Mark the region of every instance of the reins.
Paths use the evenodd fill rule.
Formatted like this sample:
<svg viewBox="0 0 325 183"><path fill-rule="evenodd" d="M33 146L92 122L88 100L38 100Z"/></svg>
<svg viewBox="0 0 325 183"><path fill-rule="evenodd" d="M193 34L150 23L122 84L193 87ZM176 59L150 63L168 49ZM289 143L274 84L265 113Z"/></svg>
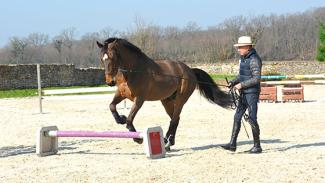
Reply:
<svg viewBox="0 0 325 183"><path fill-rule="evenodd" d="M242 101L242 95L240 92L238 95L238 93L234 87L235 86L230 86L232 87L229 87L229 92L231 95L233 100L233 104L231 105L231 109L232 109L236 110L238 107L242 107L238 105L242 103L241 99ZM244 121L248 122L249 124L249 115L245 112L243 115ZM243 120L241 120L245 130L247 136L249 139L249 137L245 124L244 125ZM227 78L225 78L228 85L229 86L229 83Z"/></svg>
<svg viewBox="0 0 325 183"><path fill-rule="evenodd" d="M118 68L118 70L122 72L123 73L140 73L144 74L157 75L163 76L176 78L181 79L188 80L190 79L179 76L169 74L159 73L148 72L139 70L125 69ZM198 81L196 82L208 85L214 86L213 84L206 82ZM218 86L222 86L227 87L227 85L219 84L215 84Z"/></svg>

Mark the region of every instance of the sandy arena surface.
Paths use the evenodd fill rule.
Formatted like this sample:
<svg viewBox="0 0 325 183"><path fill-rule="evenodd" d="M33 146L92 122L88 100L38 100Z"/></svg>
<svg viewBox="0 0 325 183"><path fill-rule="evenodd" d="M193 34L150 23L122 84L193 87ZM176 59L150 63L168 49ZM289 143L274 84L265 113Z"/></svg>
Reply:
<svg viewBox="0 0 325 183"><path fill-rule="evenodd" d="M76 97L53 97L43 101L44 114L38 114L38 101L37 97L18 99L0 99L0 182L45 182L49 183L60 182L325 182L325 86L305 86L305 98L307 102L301 103L259 103L258 119L261 129L261 134L263 153L256 155L242 153L252 147L252 136L248 140L243 127L239 135L237 152L233 153L224 151L220 145L229 141L232 125L234 111L224 109L209 103L195 92L185 106L181 116L176 138L176 144L165 158L156 160L147 159L144 152L143 146L135 143L130 139L63 138L59 140L59 154L42 158L35 155L36 131L41 126L57 125L60 130L126 130L124 126L116 124L108 109L108 102L112 99L111 95L100 96L83 99ZM160 102L146 102L135 118L135 127L139 130L152 126L160 125L166 131L169 119ZM119 109L120 113L127 114L129 109ZM251 135L249 124L245 123L246 127ZM124 107L122 102L119 107Z"/></svg>

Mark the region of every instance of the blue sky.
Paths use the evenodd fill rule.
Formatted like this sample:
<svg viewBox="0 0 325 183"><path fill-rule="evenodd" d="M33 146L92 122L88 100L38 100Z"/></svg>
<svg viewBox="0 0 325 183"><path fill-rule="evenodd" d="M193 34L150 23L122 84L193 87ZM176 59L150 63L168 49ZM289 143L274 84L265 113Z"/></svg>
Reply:
<svg viewBox="0 0 325 183"><path fill-rule="evenodd" d="M270 0L266 1L260 0L251 0L247 1L239 0L159 0L117 0L113 1L109 0L54 0L50 1L42 0L2 0L0 8L0 48L8 43L10 37L16 36L20 37L24 37L31 33L35 32L48 34L52 37L60 33L64 28L75 27L79 36L89 32L96 32L107 27L121 31L125 31L133 27L136 15L146 22L162 26L176 26L181 27L185 26L188 22L193 21L203 28L216 25L231 17L241 15L248 16L295 13L319 7L325 7L325 0Z"/></svg>

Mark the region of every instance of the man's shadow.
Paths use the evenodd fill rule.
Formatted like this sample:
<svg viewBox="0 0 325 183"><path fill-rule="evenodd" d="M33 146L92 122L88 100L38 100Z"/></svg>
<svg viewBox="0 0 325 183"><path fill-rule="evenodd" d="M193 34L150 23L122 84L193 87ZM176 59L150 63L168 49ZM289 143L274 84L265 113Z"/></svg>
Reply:
<svg viewBox="0 0 325 183"><path fill-rule="evenodd" d="M268 152L280 151L280 152L289 150L295 148L301 148L312 147L325 146L325 142L314 142L316 143L299 144L291 145L291 146L275 148L263 149L263 153ZM196 151L205 150L213 148L221 148L221 145L225 145L223 144L210 144L212 145L199 146L195 147L191 147L190 149ZM267 140L261 140L262 147L263 145L264 144L281 144L290 142L288 141L283 141L280 139L271 139ZM241 141L237 143L237 146L245 145L249 144L253 144L253 142L251 141Z"/></svg>
<svg viewBox="0 0 325 183"><path fill-rule="evenodd" d="M296 148L300 148L313 147L321 146L325 146L325 142L318 142L316 143L312 143L302 144L298 144L286 147L275 148L274 150L277 151L285 151Z"/></svg>

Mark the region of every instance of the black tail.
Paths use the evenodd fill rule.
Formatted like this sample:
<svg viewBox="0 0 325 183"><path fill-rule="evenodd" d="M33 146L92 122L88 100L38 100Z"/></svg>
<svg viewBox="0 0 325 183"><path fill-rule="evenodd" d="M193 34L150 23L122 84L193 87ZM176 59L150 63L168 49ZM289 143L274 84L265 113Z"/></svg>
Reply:
<svg viewBox="0 0 325 183"><path fill-rule="evenodd" d="M217 104L222 107L227 108L228 108L231 106L232 102L231 96L228 94L219 89L219 88L212 78L209 75L209 74L202 70L197 68L192 68L192 72L193 70L195 74L198 81L198 85L197 85L200 91L200 94L210 101L211 102Z"/></svg>

